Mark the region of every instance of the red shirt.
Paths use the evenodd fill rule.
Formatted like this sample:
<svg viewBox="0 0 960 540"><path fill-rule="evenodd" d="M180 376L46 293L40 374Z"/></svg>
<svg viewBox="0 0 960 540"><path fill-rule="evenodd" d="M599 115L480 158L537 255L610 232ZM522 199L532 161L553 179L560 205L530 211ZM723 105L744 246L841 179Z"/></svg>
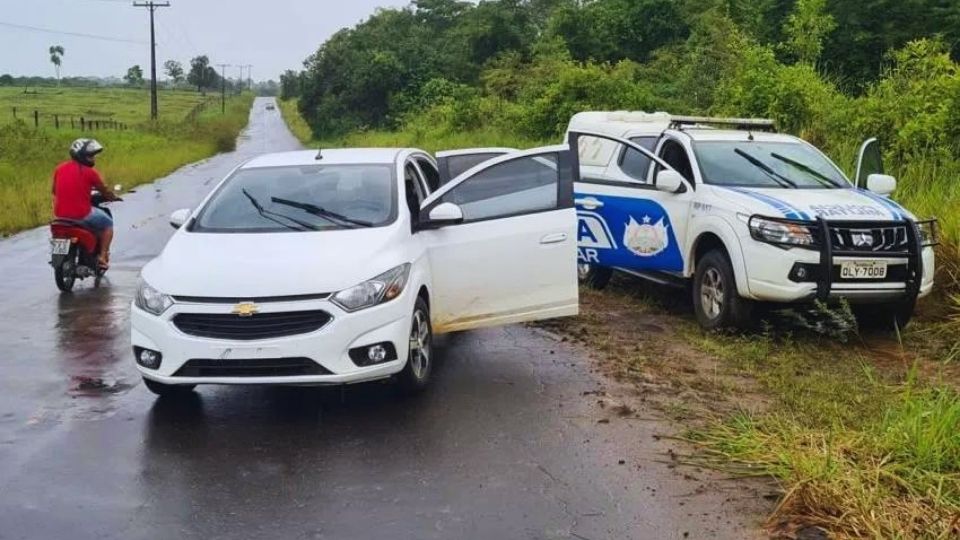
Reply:
<svg viewBox="0 0 960 540"><path fill-rule="evenodd" d="M54 211L55 216L59 218L82 220L90 214L92 206L90 201L92 188L102 188L102 180L98 173L92 168L71 160L62 163L55 169L53 177Z"/></svg>

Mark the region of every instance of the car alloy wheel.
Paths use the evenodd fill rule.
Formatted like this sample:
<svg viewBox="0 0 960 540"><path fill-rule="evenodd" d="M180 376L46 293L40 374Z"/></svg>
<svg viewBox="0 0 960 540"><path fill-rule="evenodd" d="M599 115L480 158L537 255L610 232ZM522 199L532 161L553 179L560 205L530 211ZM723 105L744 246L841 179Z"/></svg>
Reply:
<svg viewBox="0 0 960 540"><path fill-rule="evenodd" d="M409 343L409 362L412 375L418 380L423 380L429 372L431 357L431 332L428 320L426 315L422 310L418 309L414 312L412 323L411 333Z"/></svg>

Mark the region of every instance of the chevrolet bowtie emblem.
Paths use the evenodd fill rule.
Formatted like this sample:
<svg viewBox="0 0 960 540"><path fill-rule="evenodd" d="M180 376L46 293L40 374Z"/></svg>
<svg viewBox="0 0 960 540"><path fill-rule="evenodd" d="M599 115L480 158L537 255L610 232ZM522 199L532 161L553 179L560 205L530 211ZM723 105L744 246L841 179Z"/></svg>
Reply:
<svg viewBox="0 0 960 540"><path fill-rule="evenodd" d="M249 302L245 302L237 304L233 307L232 313L241 317L249 317L255 314L259 311L259 307L255 303Z"/></svg>

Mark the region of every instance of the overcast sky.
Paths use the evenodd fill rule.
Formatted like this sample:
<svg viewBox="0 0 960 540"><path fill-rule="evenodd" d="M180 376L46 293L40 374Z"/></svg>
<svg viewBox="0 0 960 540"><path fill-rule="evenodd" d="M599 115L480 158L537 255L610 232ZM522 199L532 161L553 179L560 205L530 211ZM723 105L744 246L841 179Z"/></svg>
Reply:
<svg viewBox="0 0 960 540"><path fill-rule="evenodd" d="M284 69L299 69L304 59L338 29L354 25L374 13L377 7L406 6L410 0L170 0L171 7L156 10L158 76L162 76L162 63L168 59L180 60L186 67L190 58L199 54L208 54L212 63L251 64L254 80L276 78ZM149 26L147 9L132 7L128 0L0 0L0 74L54 76L47 49L54 44L65 46L62 76L122 76L130 66L138 63L149 77ZM137 42L111 41L18 28L9 25L27 26L69 33L89 34ZM237 77L238 68L230 68L228 76Z"/></svg>

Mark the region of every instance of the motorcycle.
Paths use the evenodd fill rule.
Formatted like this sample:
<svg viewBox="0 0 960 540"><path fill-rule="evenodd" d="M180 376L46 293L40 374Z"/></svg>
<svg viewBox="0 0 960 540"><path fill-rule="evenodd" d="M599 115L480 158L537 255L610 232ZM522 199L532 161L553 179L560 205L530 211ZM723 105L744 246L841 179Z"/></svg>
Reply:
<svg viewBox="0 0 960 540"><path fill-rule="evenodd" d="M77 280L94 278L94 287L99 287L106 270L100 267L99 260L101 249L98 234L84 226L80 221L58 218L50 222L51 238L51 257L50 264L54 270L55 283L60 291L67 292L72 290ZM112 218L112 211L104 205L108 202L102 194L95 190L91 194L91 203L94 208L99 208ZM115 192L119 193L123 186L114 186Z"/></svg>

